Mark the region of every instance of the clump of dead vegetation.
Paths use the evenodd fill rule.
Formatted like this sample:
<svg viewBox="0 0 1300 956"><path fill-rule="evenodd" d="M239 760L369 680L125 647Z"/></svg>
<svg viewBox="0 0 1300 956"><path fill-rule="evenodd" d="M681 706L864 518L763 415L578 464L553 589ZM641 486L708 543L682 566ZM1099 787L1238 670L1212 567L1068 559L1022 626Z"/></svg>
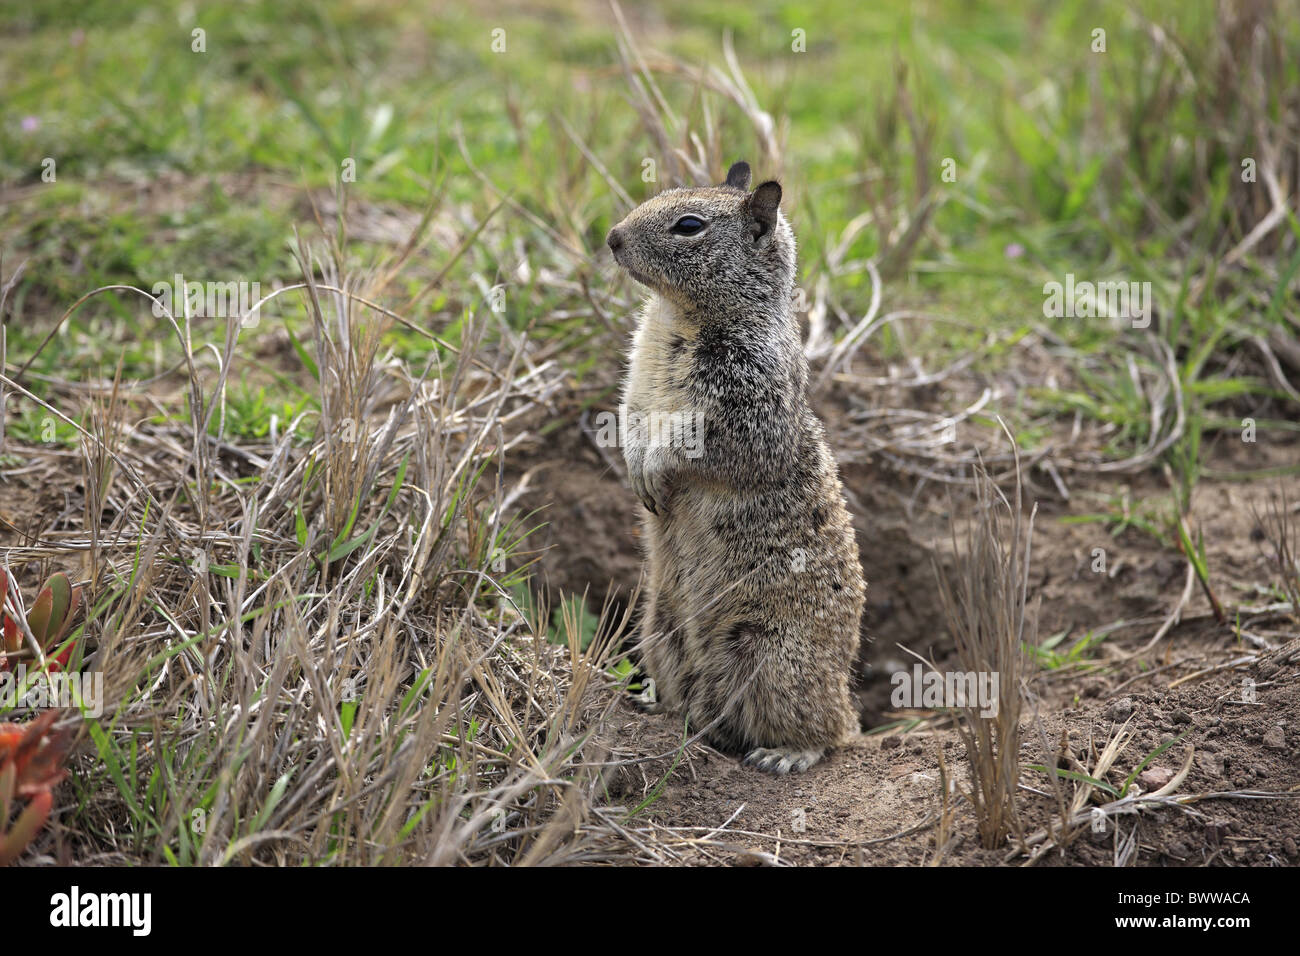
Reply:
<svg viewBox="0 0 1300 956"><path fill-rule="evenodd" d="M1291 505L1285 493L1270 499L1263 513L1254 516L1274 578L1273 592L1282 600L1267 605L1252 616L1241 630L1248 633L1251 642L1262 649L1258 656L1250 662L1252 672L1260 682L1269 682L1280 679L1286 668L1300 662L1300 523L1297 519L1297 506ZM1261 624L1272 624L1272 629L1266 631Z"/></svg>
<svg viewBox="0 0 1300 956"><path fill-rule="evenodd" d="M967 674L997 675L997 699L991 715L974 699L959 704L956 728L965 746L970 769L970 784L963 794L973 807L980 839L986 848L998 847L1010 832L1019 835L1021 828L1016 799L1020 770L1021 720L1025 696L1026 646L1036 643L1036 615L1029 606L1028 583L1034 510L1025 516L1021 485L1017 480L1014 499L1008 500L982 467L974 473L975 507L962 541L954 521L951 532L955 568L947 573L935 559L934 567L939 597L953 639L960 668Z"/></svg>
<svg viewBox="0 0 1300 956"><path fill-rule="evenodd" d="M1276 588L1294 622L1300 625L1300 523L1296 518L1296 507L1290 504L1286 495L1271 497L1262 515L1257 512L1253 517L1260 536L1267 550L1267 559L1274 573Z"/></svg>
<svg viewBox="0 0 1300 956"><path fill-rule="evenodd" d="M705 93L733 108L732 112L742 120L741 132L756 143L758 150L753 162L773 179L782 173L785 154L784 143L789 125L788 117L775 117L759 103L738 62L730 33L723 35L723 59L727 68L691 66L669 57L642 52L617 3L610 3L618 25L617 41L620 66L629 91L629 99L660 160L657 181L662 187L706 185L720 181L728 163L728 150L736 149L737 131L729 125L727 111L719 109ZM692 101L686 113L675 109L660 87L659 77L668 77L692 85Z"/></svg>
<svg viewBox="0 0 1300 956"><path fill-rule="evenodd" d="M105 675L105 712L95 720L66 711L60 725L77 731L73 807L35 847L37 857L86 862L219 864L550 863L600 859L623 842L589 816L605 772L596 735L618 683L610 671L619 622L584 650L569 627L569 646L546 642L546 623L515 606L510 588L524 574L526 530L512 517L501 457L523 435L511 422L549 399L562 382L557 365L525 356L526 340L488 346L481 318L469 314L456 344L438 337L428 365L416 374L383 350L384 335L395 318L384 306L383 272L349 272L338 244L322 255L300 241L301 285L275 294L301 296L310 332L293 346L316 393L308 407L261 442L234 441L223 431L225 386L249 358L242 316L227 320L221 342L201 342L213 330L184 314L166 319L185 347L185 407L152 421L140 413L151 398L123 382L45 382L46 399L6 374L3 385L80 434L87 512L67 511L43 526L31 525L5 555L18 578L27 580L48 564L71 570L85 582L87 611L76 669ZM63 449L15 448L45 481L66 482L70 457Z"/></svg>

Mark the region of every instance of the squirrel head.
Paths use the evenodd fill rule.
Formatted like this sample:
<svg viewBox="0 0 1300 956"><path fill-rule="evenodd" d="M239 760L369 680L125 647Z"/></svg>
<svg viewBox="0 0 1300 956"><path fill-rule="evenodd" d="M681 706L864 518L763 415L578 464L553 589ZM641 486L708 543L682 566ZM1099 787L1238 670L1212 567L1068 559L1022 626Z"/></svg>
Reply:
<svg viewBox="0 0 1300 956"><path fill-rule="evenodd" d="M750 192L750 167L743 161L731 166L725 181L718 186L669 189L639 205L611 230L606 240L616 260L634 279L689 311L755 311L773 302L787 303L794 283L795 245L793 233L780 210L781 186L775 181L764 182Z"/></svg>

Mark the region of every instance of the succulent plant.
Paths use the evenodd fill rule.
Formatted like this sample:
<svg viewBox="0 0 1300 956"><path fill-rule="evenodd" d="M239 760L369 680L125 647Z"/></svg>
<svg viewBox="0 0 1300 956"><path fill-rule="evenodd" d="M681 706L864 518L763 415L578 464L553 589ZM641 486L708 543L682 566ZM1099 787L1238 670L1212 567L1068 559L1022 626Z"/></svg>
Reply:
<svg viewBox="0 0 1300 956"><path fill-rule="evenodd" d="M58 572L50 577L42 587L26 616L27 626L45 654L53 651L67 636L71 630L80 602L80 588L72 585L66 573ZM9 574L0 569L0 651L10 654L22 652L24 644L22 629L3 606L11 588L16 592ZM53 658L49 659L48 669L53 672L67 666L73 647L70 645ZM0 656L0 673L10 668L12 658Z"/></svg>
<svg viewBox="0 0 1300 956"><path fill-rule="evenodd" d="M52 727L62 712L50 709L28 724L0 723L0 867L16 859L47 820L53 804L53 789L67 775L64 767L72 734L68 729L56 730ZM23 798L27 803L10 826L16 798Z"/></svg>

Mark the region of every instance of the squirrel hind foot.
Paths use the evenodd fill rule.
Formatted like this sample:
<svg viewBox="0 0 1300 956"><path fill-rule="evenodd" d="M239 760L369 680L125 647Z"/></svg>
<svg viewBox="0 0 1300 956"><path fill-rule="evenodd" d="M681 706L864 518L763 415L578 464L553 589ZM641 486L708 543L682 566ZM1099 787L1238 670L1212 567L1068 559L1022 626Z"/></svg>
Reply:
<svg viewBox="0 0 1300 956"><path fill-rule="evenodd" d="M791 747L787 748L760 748L752 749L744 758L741 765L751 766L761 771L778 775L803 772L821 760L824 755L824 750L808 750Z"/></svg>

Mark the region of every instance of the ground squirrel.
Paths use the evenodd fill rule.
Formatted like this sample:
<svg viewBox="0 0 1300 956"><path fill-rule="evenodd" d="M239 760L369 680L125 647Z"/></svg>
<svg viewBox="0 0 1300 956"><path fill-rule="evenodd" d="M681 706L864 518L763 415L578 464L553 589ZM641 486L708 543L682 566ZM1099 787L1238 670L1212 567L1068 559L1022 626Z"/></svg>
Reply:
<svg viewBox="0 0 1300 956"><path fill-rule="evenodd" d="M710 743L763 770L778 773L805 770L858 727L849 687L865 593L855 536L834 460L806 396L808 370L792 305L795 264L795 237L780 209L781 185L768 181L749 192L750 168L742 161L732 166L722 186L668 190L640 205L610 232L607 241L618 264L650 291L635 336L624 392L624 451L630 483L645 505L644 533L648 562L648 596L639 641L643 669L655 682L658 708L686 714L691 732L705 730Z"/></svg>

